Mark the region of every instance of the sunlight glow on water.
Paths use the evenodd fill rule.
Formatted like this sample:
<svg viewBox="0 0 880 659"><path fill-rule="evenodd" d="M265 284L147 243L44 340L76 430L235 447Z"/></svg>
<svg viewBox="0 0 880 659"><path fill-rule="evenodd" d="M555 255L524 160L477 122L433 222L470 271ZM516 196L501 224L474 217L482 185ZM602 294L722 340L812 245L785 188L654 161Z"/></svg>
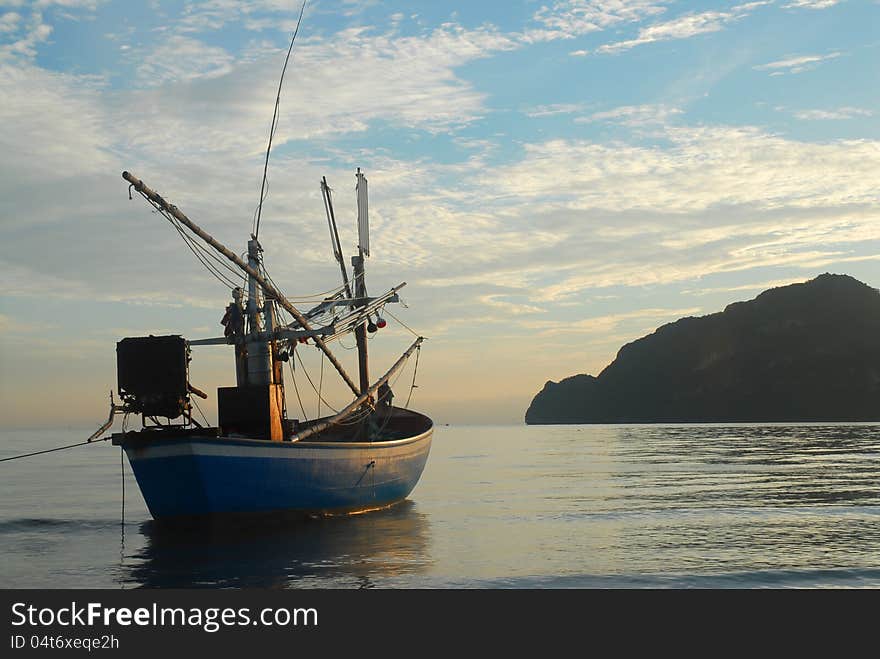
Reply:
<svg viewBox="0 0 880 659"><path fill-rule="evenodd" d="M391 509L347 518L317 519L276 525L170 531L151 523L127 463L125 525L122 521L119 450L104 444L0 464L0 586L5 587L512 587L880 587L880 425L746 425L716 426L534 426L437 428L429 464L410 500ZM0 435L0 457L78 441L83 433L68 431L7 431Z"/></svg>

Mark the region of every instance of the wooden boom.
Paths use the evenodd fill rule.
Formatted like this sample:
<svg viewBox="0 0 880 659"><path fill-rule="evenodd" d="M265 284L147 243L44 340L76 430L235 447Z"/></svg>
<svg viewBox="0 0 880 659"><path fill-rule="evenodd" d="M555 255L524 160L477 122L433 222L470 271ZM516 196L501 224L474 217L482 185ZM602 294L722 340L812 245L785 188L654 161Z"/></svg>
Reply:
<svg viewBox="0 0 880 659"><path fill-rule="evenodd" d="M162 197L129 172L124 171L121 176L153 204L186 226L209 245L215 249L256 280L267 294L273 298L296 319L299 324L307 331L312 330L307 320L300 311L293 306L280 291L270 283L255 269L246 263L230 250L193 222L175 206L169 203ZM362 392L354 382L320 336L314 334L313 338L316 344L328 358L346 383L356 396L361 396Z"/></svg>

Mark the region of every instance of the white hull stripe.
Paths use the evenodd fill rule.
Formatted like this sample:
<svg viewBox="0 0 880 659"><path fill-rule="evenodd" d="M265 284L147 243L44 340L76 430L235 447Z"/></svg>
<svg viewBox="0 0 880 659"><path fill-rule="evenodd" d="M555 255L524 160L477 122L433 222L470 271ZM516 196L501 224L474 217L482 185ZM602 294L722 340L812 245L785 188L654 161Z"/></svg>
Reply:
<svg viewBox="0 0 880 659"><path fill-rule="evenodd" d="M138 447L125 447L131 461L186 456L206 456L248 459L249 458L262 458L315 461L363 459L370 460L377 458L401 458L423 453L430 444L430 433L422 441L410 443L399 446L383 447L378 443L372 448L351 448L347 450L328 450L287 444L279 446L259 446L225 445L197 441Z"/></svg>

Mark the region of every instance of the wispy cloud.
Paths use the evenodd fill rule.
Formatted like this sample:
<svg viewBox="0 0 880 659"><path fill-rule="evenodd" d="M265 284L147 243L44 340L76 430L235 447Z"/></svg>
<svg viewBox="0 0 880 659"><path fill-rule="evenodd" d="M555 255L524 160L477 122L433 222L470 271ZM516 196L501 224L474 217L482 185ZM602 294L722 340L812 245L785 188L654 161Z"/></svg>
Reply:
<svg viewBox="0 0 880 659"><path fill-rule="evenodd" d="M658 23L642 28L636 38L602 45L595 51L599 53L615 53L642 45L655 42L690 38L697 35L721 31L725 26L746 16L756 8L768 4L767 2L753 2L735 6L728 11L710 11L687 14L665 22Z"/></svg>
<svg viewBox="0 0 880 659"><path fill-rule="evenodd" d="M101 4L108 0L35 0L34 5L37 7L45 8L55 6L71 9L84 9L93 11Z"/></svg>
<svg viewBox="0 0 880 659"><path fill-rule="evenodd" d="M789 57L753 67L755 70L770 71L772 75L795 74L811 70L823 62L840 57L843 53L836 51L822 55L802 55Z"/></svg>
<svg viewBox="0 0 880 659"><path fill-rule="evenodd" d="M442 287L465 287L451 309L479 308L536 313L591 287L642 285L684 280L704 274L779 264L815 263L846 252L837 246L851 239L873 240L867 228L877 217L856 215L818 232L780 234L778 213L787 213L790 226L799 213L815 210L836 219L855 206L871 207L879 203L872 173L879 167L876 143L866 139L813 144L783 138L752 127L666 125L665 120L678 115L674 108L647 105L616 108L591 114L587 120L662 125L662 139L652 145L623 141L612 144L562 139L525 143L523 156L491 169L478 159L445 165L428 161L383 159L377 151L369 156L376 211L374 230L385 262L403 266L420 288L443 300ZM209 217L221 238L253 210L248 159L215 157L250 130L255 145L264 141L261 105L211 120L213 134L198 132L207 120L204 110L185 97L236 80L228 75L137 92L120 105L120 94L107 94L100 85L65 75L8 67L0 69L0 90L18 89L0 109L0 125L17 127L3 135L6 153L2 190L6 203L16 203L16 214L36 218L72 238L64 241L70 254L47 264L43 289L64 287L67 295L91 300L100 284L104 295L156 301L177 299L174 283L193 267L185 258L167 273L150 274L152 257L179 248L172 235L153 245L143 259L126 259L126 273L110 281L82 263L101 262L87 241L75 241L76 225L102 217L138 244L139 223L117 226L114 218L131 216L138 209L111 192L124 165L113 154L123 150L146 170L159 167L163 175L155 183L196 217ZM298 218L316 202L310 193L280 186L271 193L273 216ZM325 241L313 223L291 218L292 232L278 231L277 250ZM304 154L292 161L279 154L275 171L296 170L299 178L317 181L323 168ZM65 190L77 190L77 220L68 206L33 192L50 181L63 200ZM178 103L158 103L156 116L138 115L144 93L169 101L177 91ZM371 115L404 122L394 98ZM438 121L433 104L417 109L423 126ZM581 110L573 104L538 107L535 114ZM428 52L455 37L427 35ZM128 106L124 132L116 128L119 108ZM414 82L425 93L435 84L430 78ZM718 231L697 235L686 232L695 225ZM241 93L242 86L223 90L225 100ZM732 251L757 244L762 247L732 257ZM487 281L506 287L504 291L485 291ZM80 162L77 168L56 168L58 162ZM445 55L467 61L469 45L463 53ZM712 247L698 256L692 252L704 244ZM71 174L69 182L57 179L58 171ZM19 282L33 281L31 272L18 277ZM449 84L447 67L438 84ZM284 263L280 274L292 272Z"/></svg>
<svg viewBox="0 0 880 659"><path fill-rule="evenodd" d="M762 6L766 6L773 5L776 0L756 0L756 1L740 4L733 7L731 9L732 12L747 12Z"/></svg>
<svg viewBox="0 0 880 659"><path fill-rule="evenodd" d="M533 305L513 302L508 299L502 299L507 296L501 294L481 295L478 301L490 307L496 308L506 313L517 316L527 314L546 313L546 309Z"/></svg>
<svg viewBox="0 0 880 659"><path fill-rule="evenodd" d="M817 9L825 9L837 5L844 0L794 0L782 6L786 9L796 8Z"/></svg>
<svg viewBox="0 0 880 659"><path fill-rule="evenodd" d="M873 116L873 112L867 109L852 107L842 107L831 110L816 109L795 111L793 115L795 118L803 120L845 120L860 117L868 117Z"/></svg>
<svg viewBox="0 0 880 659"><path fill-rule="evenodd" d="M5 335L12 333L26 334L58 328L57 324L44 323L23 322L13 317L0 313L0 334Z"/></svg>
<svg viewBox="0 0 880 659"><path fill-rule="evenodd" d="M384 121L401 128L415 128L433 133L446 132L472 122L485 114L485 94L455 74L456 67L501 51L520 47L515 40L490 28L464 29L450 24L417 37L375 32L365 28L345 29L329 39L315 38L303 42L296 51L296 67L288 73L286 84L297 91L282 96L279 126L274 143L277 148L290 141L365 132L374 121ZM192 38L175 35L169 39L184 48L170 48L166 42L156 46L156 52L145 57L142 73L147 82L154 76L161 84L119 95L117 101L127 118L127 139L150 152L163 155L184 150L188 153L258 153L265 148L266 108L271 108L285 50L276 48L251 60L239 59L232 62L222 49L209 47ZM186 147L179 137L186 135Z"/></svg>
<svg viewBox="0 0 880 659"><path fill-rule="evenodd" d="M0 61L4 58L20 58L31 59L36 56L38 46L49 39L53 31L52 26L44 21L42 13L34 10L26 20L20 18L8 18L4 24L5 29L1 32L10 35L10 40L5 43L0 44Z"/></svg>
<svg viewBox="0 0 880 659"><path fill-rule="evenodd" d="M632 127L667 123L673 117L683 113L681 109L664 105L653 105L649 104L637 106L624 106L609 110L594 113L590 115L576 118L575 123L610 122Z"/></svg>
<svg viewBox="0 0 880 659"><path fill-rule="evenodd" d="M880 163L876 142L868 140L844 140L827 143L814 143L789 140L752 127L708 126L666 127L665 137L670 146L642 146L618 143L609 145L587 141L557 140L527 145L525 159L504 170L503 176L491 177L494 188L501 196L512 195L517 199L544 197L565 200L570 193L584 206L619 211L639 208L685 212L708 208L717 204L754 204L767 208L789 205L808 206L863 202L873 203L878 194L870 171ZM559 171L568 172L565 182L560 181Z"/></svg>
<svg viewBox="0 0 880 659"><path fill-rule="evenodd" d="M617 330L620 325L633 320L648 321L655 325L667 319L694 315L701 311L701 307L690 307L674 309L652 308L640 309L635 311L567 321L544 320L523 322L524 326L537 331L538 336L551 336L563 334L595 334L611 332Z"/></svg>
<svg viewBox="0 0 880 659"><path fill-rule="evenodd" d="M572 104L573 103L561 104L542 105L526 111L526 115L533 118L551 116L563 114L570 114L583 111L585 108L585 104L581 103Z"/></svg>
<svg viewBox="0 0 880 659"><path fill-rule="evenodd" d="M233 70L234 57L222 48L205 44L197 39L181 35L172 35L157 48L145 57L137 70L139 79L143 86L158 86L170 81L175 82L201 78L211 78L228 74Z"/></svg>
<svg viewBox="0 0 880 659"><path fill-rule="evenodd" d="M702 296L719 293L734 293L754 291L762 291L778 287L786 286L795 283L801 283L806 280L802 277L789 278L772 280L755 283L732 286L699 288L682 290L682 294L691 295Z"/></svg>
<svg viewBox="0 0 880 659"><path fill-rule="evenodd" d="M18 12L11 11L0 14L0 36L4 40L0 45L0 58L22 58L26 60L34 58L40 45L50 40L54 27L45 19L44 12L51 14L53 9L58 8L64 10L60 15L69 19L77 19L80 15L72 13L73 9L82 12L93 12L104 0L36 0L32 2L21 0L0 0L0 7L21 8L29 8L31 13L26 17Z"/></svg>
<svg viewBox="0 0 880 659"><path fill-rule="evenodd" d="M273 29L285 32L292 30L296 23L295 17L291 18L293 11L289 2L280 2L276 0L250 0L246 3L235 0L206 0L196 3L187 3L180 18L175 24L174 29L188 33L198 33L218 30L233 22L241 25L248 29Z"/></svg>
<svg viewBox="0 0 880 659"><path fill-rule="evenodd" d="M534 20L544 28L526 32L526 38L531 40L568 39L589 33L603 30L622 23L637 22L649 17L656 16L665 12L668 1L660 0L558 0L550 6L544 6L535 13Z"/></svg>
<svg viewBox="0 0 880 659"><path fill-rule="evenodd" d="M15 12L6 12L0 16L0 33L8 33L16 31L21 21L21 15Z"/></svg>

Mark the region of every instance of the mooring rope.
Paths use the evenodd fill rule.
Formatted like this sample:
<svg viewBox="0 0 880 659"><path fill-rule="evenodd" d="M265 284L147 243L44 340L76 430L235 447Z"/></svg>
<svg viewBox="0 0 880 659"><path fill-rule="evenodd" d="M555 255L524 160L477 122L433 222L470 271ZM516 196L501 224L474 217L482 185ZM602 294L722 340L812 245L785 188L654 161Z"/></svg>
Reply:
<svg viewBox="0 0 880 659"><path fill-rule="evenodd" d="M103 438L54 448L5 458L0 459L0 462L8 461L54 452L91 444L95 444L99 442L108 441L110 437Z"/></svg>
<svg viewBox="0 0 880 659"><path fill-rule="evenodd" d="M120 530L121 534L120 547L120 565L124 564L125 538L125 480L124 457L124 449L120 446L121 490L121 513Z"/></svg>

